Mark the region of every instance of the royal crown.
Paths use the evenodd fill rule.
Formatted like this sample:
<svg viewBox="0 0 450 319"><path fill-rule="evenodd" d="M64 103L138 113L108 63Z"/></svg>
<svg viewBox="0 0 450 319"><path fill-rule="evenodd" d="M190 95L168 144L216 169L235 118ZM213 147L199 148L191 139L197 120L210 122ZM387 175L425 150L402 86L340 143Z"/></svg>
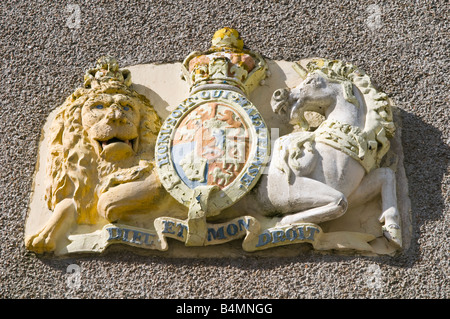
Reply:
<svg viewBox="0 0 450 319"><path fill-rule="evenodd" d="M246 95L250 93L265 77L268 69L267 64L264 59L260 54L244 48L244 44L237 30L230 28L223 28L215 32L210 49L204 52L195 51L187 56L183 63L183 78L190 84L190 93L192 94L204 89L219 88L225 88L242 91Z"/></svg>
<svg viewBox="0 0 450 319"><path fill-rule="evenodd" d="M84 88L92 88L94 89L105 85L120 86L124 86L129 87L131 84L131 75L130 71L125 69L121 70L117 61L114 57L108 56L101 56L97 61L96 67L91 69L87 70L84 76Z"/></svg>

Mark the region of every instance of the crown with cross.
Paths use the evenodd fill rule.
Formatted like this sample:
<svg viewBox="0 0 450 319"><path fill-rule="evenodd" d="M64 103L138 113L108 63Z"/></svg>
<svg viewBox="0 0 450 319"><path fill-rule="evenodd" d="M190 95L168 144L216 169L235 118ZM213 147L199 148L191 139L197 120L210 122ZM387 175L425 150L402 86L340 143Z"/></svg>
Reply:
<svg viewBox="0 0 450 319"><path fill-rule="evenodd" d="M232 87L241 91L245 94L249 94L266 76L268 71L267 64L264 59L260 54L244 48L244 44L237 30L230 28L223 28L215 32L212 39L210 49L204 52L195 51L188 55L183 63L182 74L183 79L187 81L190 86L190 92L192 94L203 89Z"/></svg>

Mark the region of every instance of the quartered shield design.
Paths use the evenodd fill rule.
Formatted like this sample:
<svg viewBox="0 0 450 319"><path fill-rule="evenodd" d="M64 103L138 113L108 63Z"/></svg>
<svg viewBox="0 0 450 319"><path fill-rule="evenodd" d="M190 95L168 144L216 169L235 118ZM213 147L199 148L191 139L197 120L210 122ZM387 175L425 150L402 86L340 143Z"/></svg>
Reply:
<svg viewBox="0 0 450 319"><path fill-rule="evenodd" d="M212 102L203 104L192 110L181 122L175 132L171 152L173 161L176 171L184 183L190 188L209 185L215 185L223 189L232 183L242 170L247 159L250 145L248 127L235 109L227 105Z"/></svg>
<svg viewBox="0 0 450 319"><path fill-rule="evenodd" d="M159 134L156 146L156 158L158 173L165 188L178 200L186 206L190 204L194 189L207 186L215 187L216 191L211 194L210 204L214 210L221 210L233 204L245 195L256 183L263 171L270 152L268 130L259 112L246 97L234 91L222 90L205 90L194 94L180 104L169 116L164 123Z"/></svg>

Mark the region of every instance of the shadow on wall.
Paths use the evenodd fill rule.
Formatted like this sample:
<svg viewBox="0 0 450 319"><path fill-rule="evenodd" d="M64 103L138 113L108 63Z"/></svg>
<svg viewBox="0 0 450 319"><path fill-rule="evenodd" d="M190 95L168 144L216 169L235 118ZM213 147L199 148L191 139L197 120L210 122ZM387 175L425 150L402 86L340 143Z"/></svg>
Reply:
<svg viewBox="0 0 450 319"><path fill-rule="evenodd" d="M440 220L445 212L445 202L443 184L448 183L445 179L448 174L450 154L450 148L443 140L442 133L438 128L426 123L421 119L415 115L399 109L403 123L402 136L402 140L404 155L404 164L409 186L409 195L411 202L411 212L413 229L411 247L413 253L417 253L419 246L418 240L421 235L420 230L425 222L431 222Z"/></svg>
<svg viewBox="0 0 450 319"><path fill-rule="evenodd" d="M165 109L169 106L167 102L160 97L156 92L146 86L138 84L133 84L133 89L140 94L144 95L145 96L149 99L150 103L155 109L159 116L163 119L164 119L171 113Z"/></svg>

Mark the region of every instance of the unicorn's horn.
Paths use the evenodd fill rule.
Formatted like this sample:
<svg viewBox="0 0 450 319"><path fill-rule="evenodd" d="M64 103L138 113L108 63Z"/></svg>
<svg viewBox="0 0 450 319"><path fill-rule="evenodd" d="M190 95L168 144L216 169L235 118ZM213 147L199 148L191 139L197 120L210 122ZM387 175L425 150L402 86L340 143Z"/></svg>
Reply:
<svg viewBox="0 0 450 319"><path fill-rule="evenodd" d="M299 62L295 62L292 66L292 67L299 75L303 80L306 78L308 73L306 69L302 67L300 63Z"/></svg>

